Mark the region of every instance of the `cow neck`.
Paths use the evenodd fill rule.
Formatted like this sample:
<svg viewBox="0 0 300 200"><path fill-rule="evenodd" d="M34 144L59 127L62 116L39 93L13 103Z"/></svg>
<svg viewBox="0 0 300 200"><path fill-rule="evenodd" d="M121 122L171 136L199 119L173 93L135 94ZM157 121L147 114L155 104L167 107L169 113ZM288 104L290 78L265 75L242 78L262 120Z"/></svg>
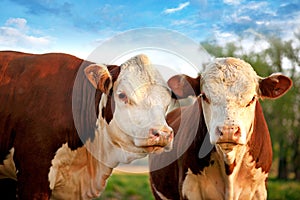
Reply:
<svg viewBox="0 0 300 200"><path fill-rule="evenodd" d="M83 146L74 150L71 150L66 143L57 151L52 163L49 174L50 189L52 189L51 199L79 199L90 199L98 197L102 192L105 189L107 180L112 172L113 168L119 164L118 153L109 139L108 134L108 125L105 120L101 118L100 120L97 120L94 138L87 139Z"/></svg>
<svg viewBox="0 0 300 200"><path fill-rule="evenodd" d="M256 141L262 137L266 142L266 148L268 152L269 141L271 141L266 139L269 133L266 128L266 124L261 111L261 107L258 101L256 108L256 113L255 118L249 132L247 139L247 145L242 145L236 146L235 152L237 152L234 162L227 165L226 158L223 153L218 146L215 146L216 151L212 153L212 158L217 162L218 166L219 172L224 182L225 192L225 199L233 199L241 192L241 188L246 187L242 184L249 184L249 178L252 182L251 191L255 191L258 190L261 194L265 194L263 188L265 188L264 184L268 174L268 170L263 165L259 164L263 161L268 162L267 160L263 160L259 159L259 156L266 153L261 142L263 141ZM253 185L257 185L256 188L253 188ZM253 153L255 150L256 154Z"/></svg>
<svg viewBox="0 0 300 200"><path fill-rule="evenodd" d="M98 161L91 152L86 146L81 147L75 150L70 149L67 144L64 144L57 152L55 157L52 161L52 166L50 169L49 175L50 189L52 190L51 199L89 199L99 197L101 193L104 189L106 185L107 180L112 172L112 168L108 167L101 162ZM90 141L87 141L86 145L90 147L89 145Z"/></svg>
<svg viewBox="0 0 300 200"><path fill-rule="evenodd" d="M253 159L256 163L256 168L261 168L264 172L268 173L271 167L272 163L272 145L270 135L266 121L263 114L262 108L259 101L256 102L255 114L253 130L253 134L251 136L249 143L250 150L249 151L251 156L253 156Z"/></svg>
<svg viewBox="0 0 300 200"><path fill-rule="evenodd" d="M52 161L52 166L49 175L50 187L52 190L52 199L78 199L79 196L82 199L89 199L98 197L102 192L105 189L107 180L111 174L113 169L120 163L127 163L135 159L146 156L143 154L137 154L126 151L112 141L110 134L119 130L114 127L115 123L112 121L109 125L104 118L99 118L97 121L97 128L95 131L95 135L94 139L88 139L83 146L75 150L71 150L66 143L58 150L55 157ZM75 191L74 188L78 188Z"/></svg>
<svg viewBox="0 0 300 200"><path fill-rule="evenodd" d="M224 197L225 195L225 199L233 199L237 192L238 188L239 187L237 183L240 182L241 172L245 166L251 165L251 164L253 160L252 156L249 155L249 149L248 145L237 145L234 149L235 154L234 157L234 161L230 163L228 162L228 158L231 152L227 153L223 152L218 145L214 145L216 150L215 152L217 159L214 160L218 163L221 176L224 182L225 192ZM253 127L252 125L248 131L248 136L247 141L249 141L253 132Z"/></svg>
<svg viewBox="0 0 300 200"><path fill-rule="evenodd" d="M104 109L107 105L111 105L107 103L111 98L103 93L99 106L99 113L97 122L96 127L97 125L96 131L95 138L92 142L86 143L87 148L97 149L99 153L96 153L96 158L105 165L111 168L115 168L119 163L128 163L136 159L141 158L146 156L145 152L139 148L133 146L127 141L131 141L129 136L119 128L117 123L114 118L108 121L106 120L108 119L101 117L107 115L102 113L106 109ZM130 145L130 147L127 146Z"/></svg>
<svg viewBox="0 0 300 200"><path fill-rule="evenodd" d="M239 181L238 178L239 171L241 170L245 157L246 151L247 151L247 147L248 146L245 145L241 146L234 147L236 148L236 152L240 152L235 156L235 159L233 163L229 164L227 164L223 154L219 148L215 146L216 150L212 155L212 159L214 159L214 162L218 162L215 164L218 166L219 172L223 180L225 192L225 199L233 199L235 192L236 188L235 187L237 182Z"/></svg>
<svg viewBox="0 0 300 200"><path fill-rule="evenodd" d="M125 143L125 140L122 140L122 138L113 138L112 134L113 135L125 135L116 125L115 121L113 119L109 125L104 119L99 119L97 124L101 125L97 127L95 138L93 141L89 140L85 145L88 150L92 152L93 156L100 162L106 166L110 168L114 168L118 166L118 164L123 163L129 163L134 160L140 158L147 156L144 152L137 152L142 150L138 148L127 148L128 143Z"/></svg>
<svg viewBox="0 0 300 200"><path fill-rule="evenodd" d="M122 140L116 142L111 135L126 136L118 127L113 119L108 125L106 119L102 118L102 111L103 105L106 105L107 99L107 95L102 95L99 105L99 117L96 123L94 138L87 139L83 146L74 150L70 149L67 143L65 144L57 151L52 163L49 174L50 189L52 190L52 194L51 199L78 199L79 196L82 199L89 199L98 197L105 188L107 180L111 174L113 169L120 163L127 163L138 158L142 158L147 154L143 153L131 153L134 152L138 152L134 149L126 149L129 144L124 142L122 146ZM117 140L121 138L114 138Z"/></svg>
<svg viewBox="0 0 300 200"><path fill-rule="evenodd" d="M268 175L268 174L263 171L261 167L257 169L256 163L253 158L249 151L249 146L243 145L236 150L240 152L236 157L236 160L230 165L226 164L223 156L218 153L217 150L212 152L211 157L215 164L211 167L218 171L214 171L218 174L217 176L224 185L223 186L224 190L219 191L223 193L224 199L234 199L248 197L252 197L255 195L260 195L260 197L265 197L265 181ZM216 174L213 175L216 176Z"/></svg>

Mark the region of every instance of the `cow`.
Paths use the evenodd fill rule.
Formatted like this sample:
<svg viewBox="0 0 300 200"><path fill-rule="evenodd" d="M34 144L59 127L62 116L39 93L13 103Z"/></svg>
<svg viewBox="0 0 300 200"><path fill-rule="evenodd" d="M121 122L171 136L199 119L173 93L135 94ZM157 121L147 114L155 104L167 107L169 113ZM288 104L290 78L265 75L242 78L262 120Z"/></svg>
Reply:
<svg viewBox="0 0 300 200"><path fill-rule="evenodd" d="M171 92L163 78L150 62L146 55L138 55L130 59L119 66L98 64L80 59L71 55L60 53L36 54L8 51L1 51L0 56L0 192L0 198L37 199L91 199L99 196L104 189L107 181L113 170L119 163L128 163L136 159L144 157L150 153L157 153L172 150L173 131L166 122L165 117L167 108L171 101Z"/></svg>
<svg viewBox="0 0 300 200"><path fill-rule="evenodd" d="M259 100L259 98L275 99L285 94L292 85L292 80L282 74L276 73L264 78L258 76L251 65L240 59L230 57L226 58L216 58L207 65L199 77L195 78L184 75L176 75L170 78L168 82L169 86L177 96L177 98L183 98L192 94L198 98L193 105L175 109L167 115L167 123L173 128L175 135L173 150L159 155L149 155L151 188L155 199L171 200L184 199L194 200L219 199L233 200L242 199L267 199L266 187L268 174L272 163L272 147L268 129Z"/></svg>

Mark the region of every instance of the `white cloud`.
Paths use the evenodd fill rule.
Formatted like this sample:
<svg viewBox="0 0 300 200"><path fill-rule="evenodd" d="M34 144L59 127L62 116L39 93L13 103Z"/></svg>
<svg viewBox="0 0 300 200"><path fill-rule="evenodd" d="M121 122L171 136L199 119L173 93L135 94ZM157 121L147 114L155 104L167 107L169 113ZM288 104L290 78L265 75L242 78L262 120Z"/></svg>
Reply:
<svg viewBox="0 0 300 200"><path fill-rule="evenodd" d="M175 20L171 22L171 25L176 26L187 25L191 25L195 22L190 20L186 20L182 19L184 20Z"/></svg>
<svg viewBox="0 0 300 200"><path fill-rule="evenodd" d="M299 32L300 16L300 10L299 12L294 14L294 16L288 19L280 20L280 19L269 22L268 27L281 33L280 35L282 39L286 41L290 40L294 38L294 33L295 33Z"/></svg>
<svg viewBox="0 0 300 200"><path fill-rule="evenodd" d="M27 29L27 23L26 19L22 18L11 18L7 20L5 24L7 26L12 26L17 28L23 30Z"/></svg>
<svg viewBox="0 0 300 200"><path fill-rule="evenodd" d="M31 32L34 31L27 24L27 20L23 18L11 18L7 20L3 26L0 26L0 39L1 49L10 49L19 50L34 49L39 50L45 48L49 46L51 41L51 38L46 36L37 36L32 34Z"/></svg>
<svg viewBox="0 0 300 200"><path fill-rule="evenodd" d="M268 48L269 48L269 44L267 38L263 35L259 33L252 29L250 29L246 30L242 36L236 34L232 32L223 32L217 29L214 31L214 35L217 46L218 45L225 47L226 44L230 43L234 43L236 46L241 48L242 52L236 52L238 55L241 54L253 52L255 53L259 53Z"/></svg>
<svg viewBox="0 0 300 200"><path fill-rule="evenodd" d="M242 0L225 0L223 1L225 4L234 5L239 5L241 1Z"/></svg>
<svg viewBox="0 0 300 200"><path fill-rule="evenodd" d="M225 46L226 44L231 42L235 42L239 41L239 38L235 33L231 32L226 32L222 31L217 28L215 28L214 33L214 37L217 44L221 46Z"/></svg>
<svg viewBox="0 0 300 200"><path fill-rule="evenodd" d="M247 23L252 21L251 17L250 16L237 13L232 13L232 14L225 17L224 16L224 21L228 23Z"/></svg>
<svg viewBox="0 0 300 200"><path fill-rule="evenodd" d="M165 14L171 14L182 10L186 7L190 5L190 2L187 2L179 4L176 8L172 8L166 9L162 12Z"/></svg>
<svg viewBox="0 0 300 200"><path fill-rule="evenodd" d="M266 26L270 24L270 22L269 21L259 20L255 22L257 25L265 25Z"/></svg>
<svg viewBox="0 0 300 200"><path fill-rule="evenodd" d="M265 12L269 12L269 6L268 8L269 3L266 1L263 1L259 2L249 2L248 4L244 4L242 7L242 9L249 10L263 10Z"/></svg>

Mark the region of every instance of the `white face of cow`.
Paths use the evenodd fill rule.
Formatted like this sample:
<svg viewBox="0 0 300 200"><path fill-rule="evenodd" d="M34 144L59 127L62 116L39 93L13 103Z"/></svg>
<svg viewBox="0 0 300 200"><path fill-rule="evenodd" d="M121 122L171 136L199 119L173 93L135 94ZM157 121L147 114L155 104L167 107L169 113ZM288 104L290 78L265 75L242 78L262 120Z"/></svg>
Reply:
<svg viewBox="0 0 300 200"><path fill-rule="evenodd" d="M203 112L207 128L210 135L210 142L215 145L220 152L225 155L225 161L229 164L233 162L237 154L237 150L236 147L247 144L250 139L253 132L255 113L255 107L259 97L276 98L284 94L291 87L291 80L283 75L272 75L264 79L258 76L251 66L251 65L239 59L231 58L222 58L220 59L216 59L214 63L210 64L203 73L200 81L201 85L202 102Z"/></svg>
<svg viewBox="0 0 300 200"><path fill-rule="evenodd" d="M245 144L250 136L252 125L254 120L255 106L258 95L259 81L258 83L259 78L250 65L238 59L229 58L227 59L217 59L216 62L208 66L204 73L202 73L201 85L202 101L204 115L210 138L211 143L220 145L224 149L229 149L237 144Z"/></svg>
<svg viewBox="0 0 300 200"><path fill-rule="evenodd" d="M250 139L253 132L255 115L256 104L259 98L278 98L291 88L292 82L288 77L278 74L274 74L266 78L259 77L253 69L251 65L239 59L233 58L219 58L206 67L205 71L196 79L183 75L178 75L171 78L168 82L169 86L175 94L182 98L193 93L201 96L203 113L208 131L210 136L210 142L217 147L218 152L222 153L229 164L233 162L236 155L236 149L246 144Z"/></svg>
<svg viewBox="0 0 300 200"><path fill-rule="evenodd" d="M143 56L133 58L121 65L121 71L118 79L115 84L113 89L114 93L114 97L116 104L114 116L116 123L121 130L128 135L133 138L133 142L135 146L144 148L149 152L162 150L161 146L167 150L171 150L171 142L173 138L173 131L167 124L165 120L165 116L168 105L171 103L171 97L170 92L165 82L159 73L151 65L146 56Z"/></svg>
<svg viewBox="0 0 300 200"><path fill-rule="evenodd" d="M113 126L114 131L110 132L110 136L115 143L119 143L120 146L128 146L132 145L135 148L125 148L129 151L135 151L135 149L139 149L143 152L160 152L164 150L171 150L173 139L173 129L167 125L165 118L165 114L168 106L171 102L171 94L165 82L157 70L152 66L147 57L143 55L139 55L129 60L120 66L120 73L116 81L112 85L111 78L101 81L101 86L95 86L98 87L107 94L108 94L112 88L112 95L115 103L113 117L108 126ZM87 68L86 73L89 80L93 83L95 68L98 70L99 65L94 65L94 67ZM101 118L102 107L106 105L105 101L107 96L104 94L99 105L99 117ZM109 72L104 68L105 72L100 76L105 77L110 77Z"/></svg>

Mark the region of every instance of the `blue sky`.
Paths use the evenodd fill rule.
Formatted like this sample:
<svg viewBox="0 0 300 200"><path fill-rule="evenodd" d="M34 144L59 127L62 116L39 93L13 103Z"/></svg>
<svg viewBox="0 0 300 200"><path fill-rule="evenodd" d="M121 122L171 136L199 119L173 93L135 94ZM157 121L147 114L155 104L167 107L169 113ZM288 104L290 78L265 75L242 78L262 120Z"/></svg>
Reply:
<svg viewBox="0 0 300 200"><path fill-rule="evenodd" d="M1 0L0 5L0 50L16 50L36 53L53 52L63 52L72 54L82 57L86 56L103 41L119 33L132 29L147 27L160 27L177 31L198 42L209 40L215 40L221 44L227 41L237 41L242 40L244 45L249 45L253 37L262 37L266 34L274 34L287 40L293 38L293 32L300 32L300 0L285 1L281 0L267 1L223 0L149 0L145 1L103 0Z"/></svg>

